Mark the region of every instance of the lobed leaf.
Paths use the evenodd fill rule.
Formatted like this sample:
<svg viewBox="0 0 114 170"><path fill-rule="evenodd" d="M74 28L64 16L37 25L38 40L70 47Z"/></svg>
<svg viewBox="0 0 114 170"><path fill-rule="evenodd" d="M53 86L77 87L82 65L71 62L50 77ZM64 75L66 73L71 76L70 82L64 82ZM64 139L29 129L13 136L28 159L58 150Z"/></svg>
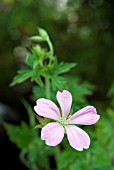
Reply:
<svg viewBox="0 0 114 170"><path fill-rule="evenodd" d="M19 71L18 72L18 73L14 78L10 85L11 86L15 86L13 85L19 84L23 82L29 78L32 77L33 73L33 71L31 70L21 70Z"/></svg>
<svg viewBox="0 0 114 170"><path fill-rule="evenodd" d="M34 63L34 55L30 53L28 53L26 58L25 63L32 68Z"/></svg>
<svg viewBox="0 0 114 170"><path fill-rule="evenodd" d="M20 126L16 126L8 123L5 123L4 126L7 131L9 138L11 141L12 142L16 144L19 149L24 149L22 148L28 147L28 146L33 138L34 133L28 126L25 122L22 122Z"/></svg>
<svg viewBox="0 0 114 170"><path fill-rule="evenodd" d="M57 65L54 67L54 71L57 75L68 72L69 70L70 72L70 69L76 66L76 63L67 63L61 62L61 63Z"/></svg>
<svg viewBox="0 0 114 170"><path fill-rule="evenodd" d="M58 165L57 163L58 167L58 170L61 170L68 169L69 166L73 164L76 159L76 151L70 150L66 150L62 152L61 153L58 158Z"/></svg>
<svg viewBox="0 0 114 170"><path fill-rule="evenodd" d="M42 80L40 76L40 75L37 74L37 75L34 74L31 79L31 80L36 82L36 83L42 87L44 86L42 85L44 85Z"/></svg>
<svg viewBox="0 0 114 170"><path fill-rule="evenodd" d="M58 88L60 90L62 90L66 88L66 82L65 78L62 78L64 77L54 75L52 78L52 83L53 87Z"/></svg>

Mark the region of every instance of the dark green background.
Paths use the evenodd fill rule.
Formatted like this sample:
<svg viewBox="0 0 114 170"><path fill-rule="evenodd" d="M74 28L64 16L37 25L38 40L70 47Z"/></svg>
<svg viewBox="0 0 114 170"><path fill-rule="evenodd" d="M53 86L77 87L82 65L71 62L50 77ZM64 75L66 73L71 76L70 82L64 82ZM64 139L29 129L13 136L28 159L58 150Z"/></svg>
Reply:
<svg viewBox="0 0 114 170"><path fill-rule="evenodd" d="M29 46L29 42L28 38L36 33L37 33L37 27L41 27L45 29L49 34L54 45L55 53L58 57L59 61L74 62L78 63L77 67L72 71L70 76L79 77L83 82L88 81L95 86L94 94L89 100L93 102L97 102L100 107L106 108L110 102L110 98L107 97L107 94L112 83L114 79L114 41L113 43L114 35L114 0L67 0L69 1L62 0L0 0L0 102L8 105L14 109L21 113L18 120L16 118L16 124L19 120L24 119L27 121L25 116L22 113L24 108L20 102L20 97L23 96L28 97L30 91L31 85L26 84L18 86L14 88L9 88L9 84L16 73L17 70L24 68L23 62L25 58L26 50ZM3 145L7 145L6 149L3 151L1 155L4 161L8 150L17 149L7 142L7 137L3 137L5 133L2 126L0 131L2 136L1 140ZM14 158L18 152L17 150L11 153L13 154L10 164L10 167L14 168L12 162ZM12 119L11 117L9 121L15 123L15 119L13 122L14 114ZM4 151L5 151L5 155L3 157Z"/></svg>

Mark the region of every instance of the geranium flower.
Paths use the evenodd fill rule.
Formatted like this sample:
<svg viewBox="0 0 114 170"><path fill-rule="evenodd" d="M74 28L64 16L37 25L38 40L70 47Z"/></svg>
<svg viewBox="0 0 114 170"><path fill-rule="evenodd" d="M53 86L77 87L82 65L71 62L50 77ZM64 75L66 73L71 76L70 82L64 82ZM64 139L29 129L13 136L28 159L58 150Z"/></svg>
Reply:
<svg viewBox="0 0 114 170"><path fill-rule="evenodd" d="M90 139L87 133L80 128L75 125L90 125L94 124L98 121L100 117L97 113L95 108L92 106L87 106L73 114L72 116L70 115L69 114L71 109L72 101L72 96L70 92L66 90L63 90L63 92L57 92L57 100L61 108L60 112L58 108L51 100L50 100L42 98L38 99L36 103L38 104L34 107L35 112L40 116L41 116L55 120L55 122L53 122L49 123L42 128L41 133L41 139L46 141L45 142L45 143L50 146L55 146L59 144L62 140L64 136L64 133L66 133L70 145L75 149L79 151L81 151L84 149L88 149L90 145Z"/></svg>

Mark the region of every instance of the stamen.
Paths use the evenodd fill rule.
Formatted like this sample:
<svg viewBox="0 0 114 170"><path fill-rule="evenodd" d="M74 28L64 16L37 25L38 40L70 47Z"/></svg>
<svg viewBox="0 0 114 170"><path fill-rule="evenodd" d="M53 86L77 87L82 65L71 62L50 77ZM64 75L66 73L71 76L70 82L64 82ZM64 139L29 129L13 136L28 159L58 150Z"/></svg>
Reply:
<svg viewBox="0 0 114 170"><path fill-rule="evenodd" d="M67 118L61 117L59 123L64 126L67 125L68 125L68 121L65 119Z"/></svg>

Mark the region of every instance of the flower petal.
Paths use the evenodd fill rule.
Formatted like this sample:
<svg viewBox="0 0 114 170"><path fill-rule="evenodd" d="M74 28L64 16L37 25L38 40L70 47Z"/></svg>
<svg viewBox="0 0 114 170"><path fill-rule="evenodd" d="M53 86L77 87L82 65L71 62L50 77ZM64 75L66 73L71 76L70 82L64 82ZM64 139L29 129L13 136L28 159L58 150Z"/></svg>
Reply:
<svg viewBox="0 0 114 170"><path fill-rule="evenodd" d="M63 126L58 123L54 122L52 123L50 123L43 127L41 133L41 139L46 141L45 142L45 143L50 146L55 146L59 144L62 140L64 136L64 130Z"/></svg>
<svg viewBox="0 0 114 170"><path fill-rule="evenodd" d="M64 128L66 128L67 136L69 142L71 146L75 149L79 151L82 151L84 149L88 149L90 144L90 139L87 133L78 127L77 127L73 125L69 125Z"/></svg>
<svg viewBox="0 0 114 170"><path fill-rule="evenodd" d="M37 100L37 104L34 108L34 109L38 115L48 118L56 120L59 120L60 118L60 113L58 108L51 100L47 100L47 99L42 98Z"/></svg>
<svg viewBox="0 0 114 170"><path fill-rule="evenodd" d="M89 106L85 107L74 114L70 117L69 123L72 124L87 125L95 124L99 119L100 117L101 116L97 114L96 109L92 106Z"/></svg>
<svg viewBox="0 0 114 170"><path fill-rule="evenodd" d="M67 116L69 113L71 108L72 102L72 96L70 92L66 90L62 90L64 91L62 93L58 91L57 94L57 99L60 105L62 112L63 117L67 117Z"/></svg>

